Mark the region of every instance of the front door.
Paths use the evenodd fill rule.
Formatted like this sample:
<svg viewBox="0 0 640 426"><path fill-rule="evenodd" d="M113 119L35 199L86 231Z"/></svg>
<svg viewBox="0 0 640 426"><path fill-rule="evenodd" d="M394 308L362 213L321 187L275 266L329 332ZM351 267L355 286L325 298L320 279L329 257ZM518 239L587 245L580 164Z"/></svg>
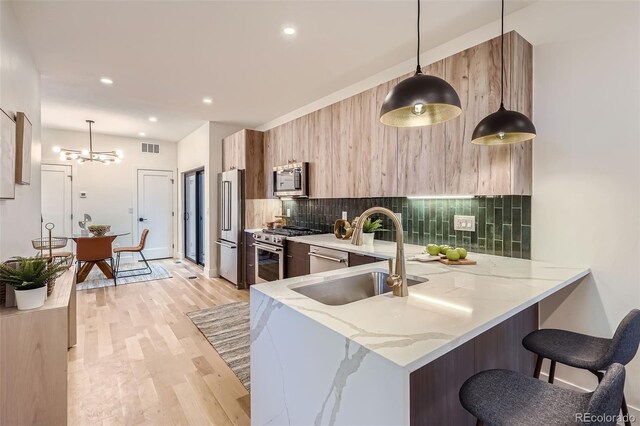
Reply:
<svg viewBox="0 0 640 426"><path fill-rule="evenodd" d="M172 257L173 251L173 172L161 170L138 170L138 186L137 197L138 225L137 229L138 239L144 229L150 229L144 251L145 256L149 259L155 259Z"/></svg>
<svg viewBox="0 0 640 426"><path fill-rule="evenodd" d="M48 223L54 223L54 228L52 232L52 236L56 236L71 237L73 233L72 220L72 169L71 165L61 165L41 164L41 204L42 226L42 235L48 237L48 231L43 227Z"/></svg>

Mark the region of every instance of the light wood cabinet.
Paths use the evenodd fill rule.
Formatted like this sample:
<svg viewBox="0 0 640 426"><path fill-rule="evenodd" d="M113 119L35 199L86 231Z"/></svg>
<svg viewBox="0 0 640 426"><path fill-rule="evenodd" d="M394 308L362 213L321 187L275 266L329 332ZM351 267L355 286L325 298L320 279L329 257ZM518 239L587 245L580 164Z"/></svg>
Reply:
<svg viewBox="0 0 640 426"><path fill-rule="evenodd" d="M263 157L265 156L264 141L264 136L262 132L244 129L223 139L223 171L239 169L245 170L245 195L247 199L259 199L264 198L267 183L264 171L264 164Z"/></svg>
<svg viewBox="0 0 640 426"><path fill-rule="evenodd" d="M15 308L0 307L0 419L0 425L65 425L67 421L67 382L68 358L67 349L76 344L76 279L73 267L57 279L52 293L43 306L32 310L20 311Z"/></svg>
<svg viewBox="0 0 640 426"><path fill-rule="evenodd" d="M332 106L320 109L308 115L308 152L310 188L310 198L333 198L333 164L331 152L332 152Z"/></svg>
<svg viewBox="0 0 640 426"><path fill-rule="evenodd" d="M424 127L404 128L398 128L398 192L404 196L437 195L445 194L445 158L446 154L445 137L442 125ZM445 62L442 60L422 68L424 73L442 78L445 78ZM408 78L414 74L410 73L398 80Z"/></svg>
<svg viewBox="0 0 640 426"><path fill-rule="evenodd" d="M379 121L379 110L389 90L411 73L269 130L265 142L265 170L270 173L273 166L286 164L291 160L310 162L310 197L315 198L346 198L427 195L532 195L532 142L506 146L478 146L471 144L471 136L476 125L485 117L498 109L500 100L500 38L498 37L425 67L423 72L446 79L459 93L463 111L459 117L442 124L417 128L395 128L382 125ZM532 46L514 31L505 35L505 106L531 116L532 110Z"/></svg>

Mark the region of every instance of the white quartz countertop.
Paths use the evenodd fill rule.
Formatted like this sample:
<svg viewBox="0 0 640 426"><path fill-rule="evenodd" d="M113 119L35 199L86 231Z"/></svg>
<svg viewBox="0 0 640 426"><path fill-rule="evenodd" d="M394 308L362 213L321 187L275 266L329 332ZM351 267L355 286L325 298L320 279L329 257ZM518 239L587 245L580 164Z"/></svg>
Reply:
<svg viewBox="0 0 640 426"><path fill-rule="evenodd" d="M395 242L377 240L371 245L366 245L358 246L351 244L351 240L341 240L336 238L334 234L321 234L316 235L293 237L287 237L287 241L292 241L333 249L359 254L367 255L384 259L395 258L396 250L396 246ZM409 257L420 254L424 251L425 247L416 245L404 244L405 253L405 257Z"/></svg>
<svg viewBox="0 0 640 426"><path fill-rule="evenodd" d="M389 293L372 297L341 306L328 306L292 290L297 287L376 270L387 271L387 262L382 262L261 284L253 285L251 291L258 291L378 354L409 372L414 371L559 290L577 281L591 272L587 267L576 267L518 259L469 253L468 257L479 262L473 266L448 266L438 262L421 263L414 261L407 262L408 278L427 278L427 282L409 287L409 297L397 297ZM381 242L363 251L347 242L320 236L290 238L292 240L312 244L326 241L323 246L381 257L391 257L395 252L395 245ZM413 249L407 246L407 258Z"/></svg>

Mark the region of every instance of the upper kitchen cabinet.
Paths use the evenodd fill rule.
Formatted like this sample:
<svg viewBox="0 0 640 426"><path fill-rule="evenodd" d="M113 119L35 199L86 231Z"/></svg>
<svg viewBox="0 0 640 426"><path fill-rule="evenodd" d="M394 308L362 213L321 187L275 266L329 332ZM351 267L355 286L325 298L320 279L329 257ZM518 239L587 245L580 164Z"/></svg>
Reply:
<svg viewBox="0 0 640 426"><path fill-rule="evenodd" d="M309 114L296 119L291 122L292 130L291 128L292 135L290 153L291 161L296 163L309 161L310 154L309 149L310 149L309 138Z"/></svg>
<svg viewBox="0 0 640 426"><path fill-rule="evenodd" d="M264 170L263 158L264 154L263 132L244 129L223 139L223 171L238 169L245 169L245 195L247 199L263 199L266 192L266 178Z"/></svg>
<svg viewBox="0 0 640 426"><path fill-rule="evenodd" d="M475 127L483 118L497 110L500 104L500 38L498 37L454 55L445 59L445 70L446 80L452 84L460 97L463 111L460 117L445 123L446 154L445 175L445 194L462 195L531 195L531 142L513 145L478 146L471 144L471 136ZM514 31L505 35L505 106L509 109L516 109L530 116L531 110L532 74L532 46Z"/></svg>
<svg viewBox="0 0 640 426"><path fill-rule="evenodd" d="M403 196L440 195L445 193L445 181L446 149L444 125L435 125L431 126L406 128L398 128L398 193ZM442 60L422 68L425 74L445 78L445 61ZM401 81L410 77L413 73L397 79Z"/></svg>
<svg viewBox="0 0 640 426"><path fill-rule="evenodd" d="M533 46L516 32L510 32L508 36L511 48L510 63L510 91L505 97L509 103L505 107L521 112L531 119L533 115ZM511 195L532 195L532 156L533 141L529 140L525 142L511 145Z"/></svg>
<svg viewBox="0 0 640 426"><path fill-rule="evenodd" d="M332 168L333 164L331 152L332 148L332 107L330 106L316 111L308 115L308 151L310 190L310 198L333 198L333 173Z"/></svg>
<svg viewBox="0 0 640 426"><path fill-rule="evenodd" d="M332 127L331 140L333 191L333 198L352 197L377 197L397 195L397 129L382 125L379 121L378 114L383 101L393 82L389 82L332 105Z"/></svg>

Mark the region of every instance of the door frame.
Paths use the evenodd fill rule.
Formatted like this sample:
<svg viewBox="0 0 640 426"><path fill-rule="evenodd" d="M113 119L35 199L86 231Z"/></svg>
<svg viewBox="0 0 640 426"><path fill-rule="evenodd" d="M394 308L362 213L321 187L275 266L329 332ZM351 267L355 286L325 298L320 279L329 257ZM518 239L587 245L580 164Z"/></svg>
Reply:
<svg viewBox="0 0 640 426"><path fill-rule="evenodd" d="M58 162L42 162L40 165L40 170L42 174L42 166L61 166L65 167L69 169L70 184L71 188L70 197L71 227L70 231L73 235L75 229L74 222L75 218L74 209L74 181L73 183L74 169L73 164ZM40 234L42 238L44 235L44 230L43 232L44 224L41 210L41 219ZM73 240L71 240L71 248L73 253Z"/></svg>
<svg viewBox="0 0 640 426"><path fill-rule="evenodd" d="M177 213L176 209L177 203L177 186L175 181L175 177L177 173L176 169L158 167L138 166L134 165L133 170L132 212L131 223L132 228L131 239L131 244L135 246L139 243L138 228L138 217L139 219L138 202L139 195L138 193L139 183L138 179L139 175L139 171L150 171L167 172L171 173L172 185L172 222L172 233L171 238L172 252L172 256L175 257L176 248L175 245L177 238Z"/></svg>
<svg viewBox="0 0 640 426"><path fill-rule="evenodd" d="M201 206L205 206L205 199L200 200L198 196L200 192L199 182L197 176L200 172L206 179L205 166L200 167L183 172L181 177L182 183L182 207L181 205L182 216L181 220L182 226L182 235L183 257L193 263L200 266L205 267L204 251L202 259L198 259L199 255L198 251L201 244L206 252L207 247L204 246L205 241L200 241L199 220L196 221L196 230L195 234L196 240L195 244L196 248L196 259L193 259L188 256L186 251L187 243L186 221L184 217L186 212L186 199L187 177L191 175L195 175L196 212L199 212ZM206 223L206 216L202 223ZM203 235L206 231L206 226Z"/></svg>

